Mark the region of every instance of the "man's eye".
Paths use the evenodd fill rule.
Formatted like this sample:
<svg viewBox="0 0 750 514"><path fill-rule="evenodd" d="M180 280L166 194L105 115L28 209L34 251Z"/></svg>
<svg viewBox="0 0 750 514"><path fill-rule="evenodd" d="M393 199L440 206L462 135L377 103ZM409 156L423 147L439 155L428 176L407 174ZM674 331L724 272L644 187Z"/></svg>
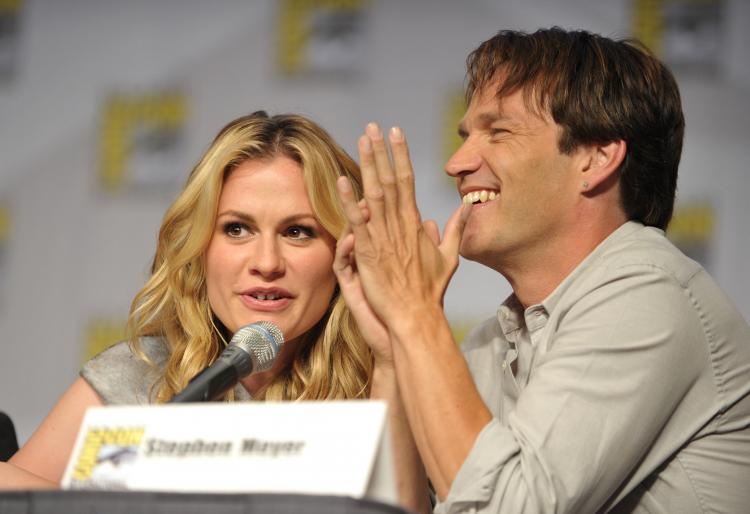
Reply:
<svg viewBox="0 0 750 514"><path fill-rule="evenodd" d="M229 222L224 225L223 230L225 234L231 237L238 238L243 236L248 233L247 227L240 223L236 222Z"/></svg>
<svg viewBox="0 0 750 514"><path fill-rule="evenodd" d="M293 239L302 240L311 238L315 236L314 230L310 227L296 225L288 228L286 232L287 237Z"/></svg>

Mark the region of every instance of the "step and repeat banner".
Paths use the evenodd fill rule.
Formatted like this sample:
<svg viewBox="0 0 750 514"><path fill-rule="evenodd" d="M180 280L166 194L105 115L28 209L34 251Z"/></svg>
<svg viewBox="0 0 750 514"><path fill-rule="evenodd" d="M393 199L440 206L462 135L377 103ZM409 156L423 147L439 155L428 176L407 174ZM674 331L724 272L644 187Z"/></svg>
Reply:
<svg viewBox="0 0 750 514"><path fill-rule="evenodd" d="M688 127L676 209L669 235L675 243L710 270L748 318L750 314L750 282L744 265L750 257L747 165L750 110L746 101L749 84L731 81L740 65L727 59L744 40L734 34L748 25L735 19L749 14L740 2L716 0L624 0L605 7L595 0L563 6L555 2L480 2L357 0L290 0L243 2L156 1L129 7L108 2L0 0L0 190L0 331L2 341L0 409L12 414L23 441L74 378L82 362L122 338L130 301L146 279L161 217L213 136L230 119L260 109L307 114L320 123L353 155L358 135L369 120L403 127L409 138L417 176L418 200L425 215L443 224L459 200L453 183L441 169L460 142L455 130L465 108L462 91L465 56L499 29L559 25L640 38L674 68L683 89ZM446 308L458 341L476 324L491 315L511 290L502 278L480 266L463 261L446 297Z"/></svg>

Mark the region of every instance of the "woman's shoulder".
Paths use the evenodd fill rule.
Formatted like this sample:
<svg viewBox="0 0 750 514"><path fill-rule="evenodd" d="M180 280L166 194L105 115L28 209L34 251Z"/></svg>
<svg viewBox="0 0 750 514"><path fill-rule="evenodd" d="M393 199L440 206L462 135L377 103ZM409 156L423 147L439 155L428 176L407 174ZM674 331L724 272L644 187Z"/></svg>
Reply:
<svg viewBox="0 0 750 514"><path fill-rule="evenodd" d="M167 344L163 338L147 336L139 339L139 349L151 360L156 364L161 363L169 356L169 350ZM118 361L120 360L141 359L134 354L132 344L128 341L120 341L107 348L92 358L89 362L114 360Z"/></svg>
<svg viewBox="0 0 750 514"><path fill-rule="evenodd" d="M139 344L140 349L150 362L145 361L139 356L135 354L130 343L126 341L120 342L103 351L84 364L80 374L97 393L105 404L115 405L120 404L149 404L154 402L156 391L154 386L161 377L163 366L169 354L168 346L163 339L155 337L145 337L140 339Z"/></svg>

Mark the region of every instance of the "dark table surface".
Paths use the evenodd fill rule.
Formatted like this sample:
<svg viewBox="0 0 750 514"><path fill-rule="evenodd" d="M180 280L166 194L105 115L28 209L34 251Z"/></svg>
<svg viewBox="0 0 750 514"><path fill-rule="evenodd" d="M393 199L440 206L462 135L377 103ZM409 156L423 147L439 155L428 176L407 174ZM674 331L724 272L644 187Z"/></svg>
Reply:
<svg viewBox="0 0 750 514"><path fill-rule="evenodd" d="M407 514L403 509L371 500L345 497L290 494L197 494L140 492L87 491L22 491L0 493L0 513L5 514L192 514L252 514L261 513L284 514Z"/></svg>

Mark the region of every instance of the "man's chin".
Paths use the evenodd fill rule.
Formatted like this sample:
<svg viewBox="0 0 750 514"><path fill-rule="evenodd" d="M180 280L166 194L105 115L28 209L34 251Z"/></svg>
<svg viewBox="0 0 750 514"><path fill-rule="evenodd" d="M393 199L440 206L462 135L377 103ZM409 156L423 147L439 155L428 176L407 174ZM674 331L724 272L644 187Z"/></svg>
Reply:
<svg viewBox="0 0 750 514"><path fill-rule="evenodd" d="M461 242L459 249L459 255L465 259L476 262L480 262L480 255L482 254L481 250L476 243L472 238L467 238L465 235Z"/></svg>
<svg viewBox="0 0 750 514"><path fill-rule="evenodd" d="M490 244L481 244L477 239L464 237L459 248L459 255L465 259L488 267L494 269L498 269L496 268L498 253Z"/></svg>

